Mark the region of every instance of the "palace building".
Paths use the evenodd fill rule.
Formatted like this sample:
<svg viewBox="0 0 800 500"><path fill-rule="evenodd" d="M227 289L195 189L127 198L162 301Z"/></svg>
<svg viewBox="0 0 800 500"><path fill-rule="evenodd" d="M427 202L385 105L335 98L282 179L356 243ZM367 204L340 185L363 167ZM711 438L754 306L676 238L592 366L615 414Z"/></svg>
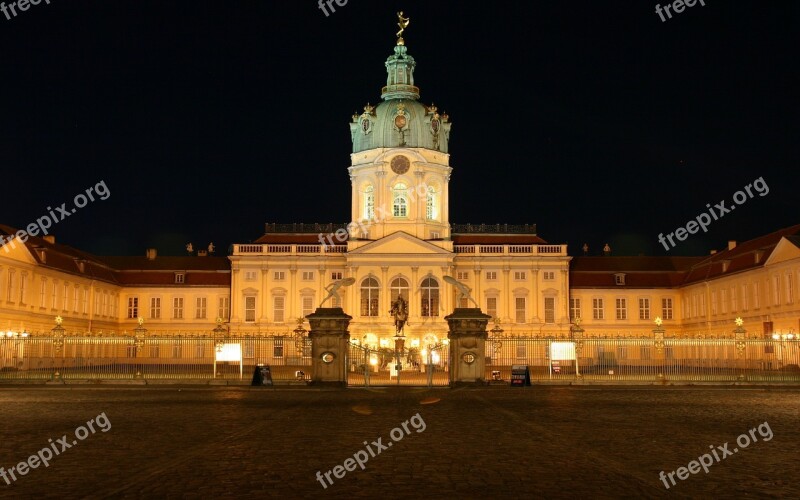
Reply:
<svg viewBox="0 0 800 500"><path fill-rule="evenodd" d="M352 339L375 346L395 335L390 305L400 295L410 303L405 335L411 339L444 338L448 329L444 317L458 307L479 307L494 318L508 336L566 336L579 318L587 335L651 337L655 317L662 317L668 334L730 334L736 317L742 317L749 332L768 334L800 328L800 309L795 288L800 278L800 224L742 243L730 242L726 249L703 257L593 257L568 255L566 244L550 244L537 234L536 225L471 225L451 222L449 181L458 168L452 165L448 142L453 122L433 104L423 104L414 77L416 63L401 37L385 64L388 81L381 91L381 103L351 117L352 152L347 173L351 181L351 222L347 224L267 224L264 234L253 243L233 245L231 255L219 258L204 251L185 257L159 256L154 248L141 257L100 257L55 242L55 238L19 237L15 228L0 225L0 236L10 239L0 250L0 331L47 333L58 314L69 332L130 332L142 316L150 333L209 332L220 317L232 332L256 335L286 333L320 305L334 281L352 278L352 286L339 288L340 300L323 306L338 306L354 318L349 327ZM472 303L444 281L449 275L470 288Z"/></svg>

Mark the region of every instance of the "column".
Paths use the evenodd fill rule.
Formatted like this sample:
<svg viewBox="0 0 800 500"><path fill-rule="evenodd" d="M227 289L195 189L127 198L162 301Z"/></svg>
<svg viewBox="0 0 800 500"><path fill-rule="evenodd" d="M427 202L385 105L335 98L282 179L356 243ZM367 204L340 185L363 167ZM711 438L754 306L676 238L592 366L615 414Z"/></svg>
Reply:
<svg viewBox="0 0 800 500"><path fill-rule="evenodd" d="M512 322L510 314L510 304L513 299L513 294L510 288L510 267L506 265L502 269L503 275L503 288L501 296L503 301L502 308L503 306L503 322L508 323Z"/></svg>
<svg viewBox="0 0 800 500"><path fill-rule="evenodd" d="M301 315L297 306L298 300L297 277L297 268L295 264L291 264L289 269L290 273L290 284L288 294L288 298L286 306L287 308L285 316L285 324L292 324L296 318Z"/></svg>
<svg viewBox="0 0 800 500"><path fill-rule="evenodd" d="M240 323L240 307L239 302L241 297L241 293L239 289L240 272L238 262L232 263L231 276L231 287L230 308L231 306L230 320L231 324ZM166 305L163 301L162 303L162 308ZM162 315L163 317L163 310Z"/></svg>
<svg viewBox="0 0 800 500"><path fill-rule="evenodd" d="M409 317L413 314L413 318L418 322L421 318L420 300L418 292L419 288L418 283L418 274L419 266L411 266L412 273L411 280L409 284Z"/></svg>
<svg viewBox="0 0 800 500"><path fill-rule="evenodd" d="M561 319L558 321L563 324L565 323L569 324L569 300L568 277L568 269L561 269L561 292L560 294L562 298L561 303L560 312L561 310Z"/></svg>
<svg viewBox="0 0 800 500"><path fill-rule="evenodd" d="M261 266L261 288L260 292L261 298L261 306L260 323L269 323L268 312L270 310L269 303L269 269L266 263Z"/></svg>
<svg viewBox="0 0 800 500"><path fill-rule="evenodd" d="M352 317L344 313L342 308L317 308L308 318L310 325L309 337L312 343L312 370L311 385L323 385L346 386L347 374L346 357L350 339L348 327Z"/></svg>
<svg viewBox="0 0 800 500"><path fill-rule="evenodd" d="M477 309L461 309L456 312L445 317L449 327L448 339L450 340L449 351L450 381L451 385L485 385L485 342L488 335L486 329L490 316Z"/></svg>

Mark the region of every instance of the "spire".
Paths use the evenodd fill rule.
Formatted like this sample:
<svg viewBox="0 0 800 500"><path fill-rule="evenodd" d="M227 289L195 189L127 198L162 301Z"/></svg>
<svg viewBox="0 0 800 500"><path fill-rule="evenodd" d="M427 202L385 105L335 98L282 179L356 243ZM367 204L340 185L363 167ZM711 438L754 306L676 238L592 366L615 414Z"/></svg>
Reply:
<svg viewBox="0 0 800 500"><path fill-rule="evenodd" d="M395 99L410 99L417 100L419 97L419 88L414 85L413 73L416 65L414 58L407 54L407 48L402 37L403 33L410 23L410 18L403 17L403 11L397 13L399 30L396 36L398 37L394 52L387 60L385 64L387 71L387 85L383 87L381 96L384 100Z"/></svg>

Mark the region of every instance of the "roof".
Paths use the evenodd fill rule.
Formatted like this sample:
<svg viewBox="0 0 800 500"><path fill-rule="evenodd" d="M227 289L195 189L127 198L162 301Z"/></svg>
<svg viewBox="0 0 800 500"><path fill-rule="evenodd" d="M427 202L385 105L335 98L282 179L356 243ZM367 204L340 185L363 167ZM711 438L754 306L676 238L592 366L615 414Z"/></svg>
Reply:
<svg viewBox="0 0 800 500"><path fill-rule="evenodd" d="M537 244L547 244L546 241L534 234L527 235L513 234L453 234L451 238L455 245L486 244L492 245L497 244L512 244L516 245Z"/></svg>
<svg viewBox="0 0 800 500"><path fill-rule="evenodd" d="M643 256L618 257L606 256L602 257L588 256L580 256L572 258L570 270L570 288L668 288L677 287L681 285L693 265L703 260L705 257L665 257ZM620 273L625 274L625 285L617 285L615 275Z"/></svg>
<svg viewBox="0 0 800 500"><path fill-rule="evenodd" d="M52 243L42 238L29 235L25 244L30 254L39 266L82 277L121 286L132 285L212 286L221 285L230 286L230 261L225 257L213 257L183 256L179 257L161 256L152 259L142 256L98 256L58 243ZM17 233L17 229L6 225L0 225L0 235L12 235ZM175 284L175 271L185 272L184 284Z"/></svg>
<svg viewBox="0 0 800 500"><path fill-rule="evenodd" d="M800 225L794 225L736 245L734 249L726 249L706 257L700 262L692 267L690 274L686 278L684 285L745 271L754 268L762 267L782 238L786 238L794 244L799 246Z"/></svg>

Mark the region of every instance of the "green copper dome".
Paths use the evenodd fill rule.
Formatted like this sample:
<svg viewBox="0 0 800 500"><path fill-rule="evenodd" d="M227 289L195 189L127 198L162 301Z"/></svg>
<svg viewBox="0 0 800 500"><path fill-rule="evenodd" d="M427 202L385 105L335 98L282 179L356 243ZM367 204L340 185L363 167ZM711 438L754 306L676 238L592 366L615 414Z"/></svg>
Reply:
<svg viewBox="0 0 800 500"><path fill-rule="evenodd" d="M386 60L387 84L382 89L382 102L376 107L368 104L361 115L354 114L350 126L354 153L377 148L393 148L402 147L430 149L447 153L451 124L446 113L440 114L436 105L427 106L419 102L419 88L414 85L414 71L416 63L413 57L407 53L407 47L399 42L394 49L394 53Z"/></svg>

